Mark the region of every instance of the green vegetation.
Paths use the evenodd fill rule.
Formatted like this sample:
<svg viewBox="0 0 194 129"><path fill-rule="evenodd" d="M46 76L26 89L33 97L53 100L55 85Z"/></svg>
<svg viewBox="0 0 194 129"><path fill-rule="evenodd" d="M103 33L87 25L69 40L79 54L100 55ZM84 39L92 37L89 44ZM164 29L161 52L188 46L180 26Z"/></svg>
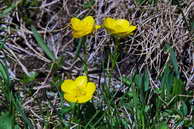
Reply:
<svg viewBox="0 0 194 129"><path fill-rule="evenodd" d="M108 1L104 0L69 1L23 0L16 1L8 0L2 0L0 3L0 129L99 129L187 129L194 129L194 116L193 61L194 26L192 9L194 5L192 0L181 1L177 0L129 0L124 1L120 0L116 1L112 0ZM74 39L71 34L70 19L75 16L78 17L93 16L97 24L102 24L105 17L120 18L129 20L137 29L128 36L124 37L119 37L113 36L102 28L95 31L92 29L91 34L79 39ZM87 75L90 82L96 83L96 90L92 99L86 103L81 104L75 103L70 103L64 99L64 94L61 90L61 85L65 80L72 79L82 75Z"/></svg>

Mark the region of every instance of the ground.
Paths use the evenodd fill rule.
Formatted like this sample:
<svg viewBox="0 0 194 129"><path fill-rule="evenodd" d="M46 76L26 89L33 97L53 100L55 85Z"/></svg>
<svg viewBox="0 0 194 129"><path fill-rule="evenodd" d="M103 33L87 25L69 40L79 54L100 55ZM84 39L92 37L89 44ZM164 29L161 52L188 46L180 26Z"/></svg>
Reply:
<svg viewBox="0 0 194 129"><path fill-rule="evenodd" d="M1 62L0 73L0 94L0 121L8 119L8 125L0 124L0 128L5 129L19 128L56 129L83 128L88 129L92 128L97 129L118 128L131 129L180 128L194 128L194 107L193 103L194 99L194 81L193 77L194 69L194 50L193 46L194 38L194 4L193 0L91 0L74 0L70 1L66 0L19 0L15 1L9 0L0 0L0 58ZM118 57L114 55L116 46L115 42L115 38L102 27L102 28L83 38L85 46L80 44L81 40L72 37L72 29L70 23L71 17L76 17L81 19L87 16L93 16L97 25L102 25L105 18L109 17L117 19L125 19L129 21L137 27L133 34L119 39L119 45L116 53ZM90 102L83 104L73 104L68 102L64 99L60 87L62 83L65 79L74 79L79 76L87 74L89 80L96 83L96 91L93 98ZM7 72L8 79L4 76L3 71ZM12 127L8 128L9 123Z"/></svg>

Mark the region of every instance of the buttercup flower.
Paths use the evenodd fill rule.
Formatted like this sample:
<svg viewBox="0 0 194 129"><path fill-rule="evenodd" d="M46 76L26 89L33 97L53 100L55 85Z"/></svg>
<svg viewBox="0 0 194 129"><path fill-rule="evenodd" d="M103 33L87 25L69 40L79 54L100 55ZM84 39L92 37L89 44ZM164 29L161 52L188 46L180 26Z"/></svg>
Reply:
<svg viewBox="0 0 194 129"><path fill-rule="evenodd" d="M100 26L99 25L95 25L95 21L92 16L88 16L86 17L82 20L81 20L77 18L72 18L70 22L71 23L71 27L73 31L72 34L74 38L79 38L87 35L91 33L100 28Z"/></svg>
<svg viewBox="0 0 194 129"><path fill-rule="evenodd" d="M61 89L64 93L64 97L67 101L72 102L80 103L84 103L90 100L91 100L96 89L96 87L95 83L91 82L88 82L88 80L87 76L80 76L78 77L74 80L66 80L62 83L61 88Z"/></svg>
<svg viewBox="0 0 194 129"><path fill-rule="evenodd" d="M130 22L124 19L114 19L107 17L109 18L105 18L103 22L103 25L107 30L110 34L120 36L118 37L123 37L128 35L132 35L134 30L136 30L137 27L132 25L131 24Z"/></svg>

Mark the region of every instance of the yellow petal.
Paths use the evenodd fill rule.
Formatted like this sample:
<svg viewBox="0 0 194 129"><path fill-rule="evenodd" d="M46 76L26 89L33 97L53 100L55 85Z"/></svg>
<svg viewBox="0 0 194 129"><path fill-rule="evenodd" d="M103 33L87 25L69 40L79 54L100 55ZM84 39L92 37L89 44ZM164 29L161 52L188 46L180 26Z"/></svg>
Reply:
<svg viewBox="0 0 194 129"><path fill-rule="evenodd" d="M65 93L64 96L65 100L67 100L69 102L77 102L77 100L76 96L73 95L68 93Z"/></svg>
<svg viewBox="0 0 194 129"><path fill-rule="evenodd" d="M102 27L99 25L95 25L95 30L100 29Z"/></svg>
<svg viewBox="0 0 194 129"><path fill-rule="evenodd" d="M85 23L85 25L92 26L94 26L95 22L94 18L92 16L88 16L86 17L81 21Z"/></svg>
<svg viewBox="0 0 194 129"><path fill-rule="evenodd" d="M95 28L95 21L92 16L86 16L88 17L84 18L82 22L83 22L83 28L85 35L87 35L93 32Z"/></svg>
<svg viewBox="0 0 194 129"><path fill-rule="evenodd" d="M129 27L130 24L131 26L131 22L127 21L129 20L123 19L117 19L116 22L116 24L121 26L124 27Z"/></svg>
<svg viewBox="0 0 194 129"><path fill-rule="evenodd" d="M85 96L81 96L77 97L77 102L80 103L84 103L92 99L92 95L83 95Z"/></svg>
<svg viewBox="0 0 194 129"><path fill-rule="evenodd" d="M87 84L88 78L87 80L87 76L80 76L76 78L75 83L78 88L85 88Z"/></svg>
<svg viewBox="0 0 194 129"><path fill-rule="evenodd" d="M113 30L112 31L113 34L124 33L130 31L128 29L130 25L129 21L128 21L124 19L120 19L116 20L116 25L115 25Z"/></svg>
<svg viewBox="0 0 194 129"><path fill-rule="evenodd" d="M137 26L130 25L128 29L130 33L137 29Z"/></svg>
<svg viewBox="0 0 194 129"><path fill-rule="evenodd" d="M64 80L64 81L61 86L61 90L64 92L68 93L72 93L74 90L75 88L76 90L76 86L74 81L72 80Z"/></svg>
<svg viewBox="0 0 194 129"><path fill-rule="evenodd" d="M93 94L95 92L96 88L96 87L95 83L91 82L88 82L87 86L86 86L85 90L87 94Z"/></svg>
<svg viewBox="0 0 194 129"><path fill-rule="evenodd" d="M113 29L115 25L115 20L111 18L107 17L109 18L105 18L103 22L103 26L107 29Z"/></svg>
<svg viewBox="0 0 194 129"><path fill-rule="evenodd" d="M87 35L91 33L96 30L95 21L93 17L92 16L88 16L86 17L82 20L81 20L77 18L72 18L71 21L71 25L73 30L72 34L74 38L79 38Z"/></svg>
<svg viewBox="0 0 194 129"><path fill-rule="evenodd" d="M71 24L72 29L75 30L80 30L81 29L80 25L81 23L80 19L76 18L72 18L70 22Z"/></svg>
<svg viewBox="0 0 194 129"><path fill-rule="evenodd" d="M133 35L133 31L137 29L137 27L135 26L130 25L125 32L122 32L118 33L118 37L119 36L123 37L129 35Z"/></svg>
<svg viewBox="0 0 194 129"><path fill-rule="evenodd" d="M88 34L86 32L82 30L83 31L73 31L72 35L73 35L74 38L79 38L84 36Z"/></svg>
<svg viewBox="0 0 194 129"><path fill-rule="evenodd" d="M88 83L85 89L82 90L84 90L86 94L82 95L77 97L78 101L78 103L84 103L92 99L93 93L95 92L96 88L96 87L95 83L91 82L88 82Z"/></svg>
<svg viewBox="0 0 194 129"><path fill-rule="evenodd" d="M110 34L122 37L125 36L133 34L133 31L138 27L131 25L133 23L125 19L119 19L105 18L104 22L103 23L104 26Z"/></svg>

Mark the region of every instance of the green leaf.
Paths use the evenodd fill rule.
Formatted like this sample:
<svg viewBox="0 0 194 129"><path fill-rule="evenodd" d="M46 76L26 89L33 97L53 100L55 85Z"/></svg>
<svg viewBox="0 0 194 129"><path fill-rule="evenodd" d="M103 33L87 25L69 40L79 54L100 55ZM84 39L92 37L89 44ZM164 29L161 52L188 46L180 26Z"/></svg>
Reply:
<svg viewBox="0 0 194 129"><path fill-rule="evenodd" d="M191 25L192 30L194 30L194 22L192 22Z"/></svg>
<svg viewBox="0 0 194 129"><path fill-rule="evenodd" d="M15 129L13 128L14 126L13 127L14 122L14 117L10 114L12 113L7 112L5 113L3 113L0 117L0 129Z"/></svg>
<svg viewBox="0 0 194 129"><path fill-rule="evenodd" d="M142 76L140 74L136 74L134 79L135 83L138 87L138 88L142 88Z"/></svg>
<svg viewBox="0 0 194 129"><path fill-rule="evenodd" d="M144 0L136 0L136 3L140 5L144 3L146 1Z"/></svg>
<svg viewBox="0 0 194 129"><path fill-rule="evenodd" d="M1 12L0 13L0 17L3 17L9 14L12 10L16 8L16 3L12 3L12 5Z"/></svg>
<svg viewBox="0 0 194 129"><path fill-rule="evenodd" d="M30 72L29 75L24 75L23 80L22 78L21 82L26 83L33 82L31 81L35 80L38 75L38 73L36 72Z"/></svg>
<svg viewBox="0 0 194 129"><path fill-rule="evenodd" d="M124 76L119 78L122 82L128 86L131 86L132 82L132 79Z"/></svg>
<svg viewBox="0 0 194 129"><path fill-rule="evenodd" d="M31 26L31 29L33 33L33 35L35 38L38 44L43 50L49 58L53 61L57 60L56 59L53 53L46 44L42 38L40 34L39 34L34 26Z"/></svg>
<svg viewBox="0 0 194 129"><path fill-rule="evenodd" d="M184 84L181 79L174 78L173 81L173 88L172 95L175 96L180 94L183 93L184 89Z"/></svg>
<svg viewBox="0 0 194 129"><path fill-rule="evenodd" d="M62 114L65 114L73 110L75 110L76 104L74 103L70 103L70 105L68 106L64 106L64 104L60 111Z"/></svg>
<svg viewBox="0 0 194 129"><path fill-rule="evenodd" d="M7 85L11 84L10 83L10 81L7 67L6 66L4 63L3 64L1 60L0 63L0 79L1 77L3 81L4 79L4 83Z"/></svg>
<svg viewBox="0 0 194 129"><path fill-rule="evenodd" d="M150 106L146 105L145 104L144 111L146 113L150 110Z"/></svg>
<svg viewBox="0 0 194 129"><path fill-rule="evenodd" d="M95 1L94 0L90 0L88 1L83 4L83 8L91 8L95 3Z"/></svg>
<svg viewBox="0 0 194 129"><path fill-rule="evenodd" d="M68 112L72 111L73 108L71 107L64 107L63 109L62 107L61 113L64 114L68 113Z"/></svg>
<svg viewBox="0 0 194 129"><path fill-rule="evenodd" d="M173 78L173 74L172 76L171 71L168 66L167 64L166 66L163 73L161 77L162 78L161 83L162 94L163 96L164 97L166 93L166 90L169 94L172 90Z"/></svg>
<svg viewBox="0 0 194 129"><path fill-rule="evenodd" d="M144 83L143 81L144 85L144 91L148 91L149 89L149 76L147 70L145 73L144 71L143 79Z"/></svg>
<svg viewBox="0 0 194 129"><path fill-rule="evenodd" d="M179 78L180 74L179 70L178 69L178 65L176 57L176 53L170 45L166 44L165 46L165 50L168 52L170 52L170 61L172 64L177 77Z"/></svg>
<svg viewBox="0 0 194 129"><path fill-rule="evenodd" d="M4 48L4 46L5 42L2 40L0 40L0 49Z"/></svg>
<svg viewBox="0 0 194 129"><path fill-rule="evenodd" d="M80 118L85 121L82 122L86 123L86 127L93 123L93 124L99 119L95 117L97 116L100 111L99 110L97 114L97 112L93 103L88 102L88 103L83 104L81 108L81 111L84 111L80 114Z"/></svg>
<svg viewBox="0 0 194 129"><path fill-rule="evenodd" d="M158 0L148 0L149 4L154 5L156 4Z"/></svg>
<svg viewBox="0 0 194 129"><path fill-rule="evenodd" d="M176 76L179 77L179 73L180 74L178 69L178 65L176 57L176 53L173 49L169 49L171 50L170 53L170 59L173 66L175 70Z"/></svg>
<svg viewBox="0 0 194 129"><path fill-rule="evenodd" d="M17 111L20 115L20 117L24 124L25 128L26 129L34 129L32 124L28 117L26 116L25 111L21 103L19 102L21 102L17 96L15 96L15 102L14 103Z"/></svg>
<svg viewBox="0 0 194 129"><path fill-rule="evenodd" d="M135 92L137 92L140 103L145 104L146 103L145 98L145 91L144 93L145 89L144 91L143 77L141 74L136 74L134 78L134 81L136 85L135 84L137 91Z"/></svg>
<svg viewBox="0 0 194 129"><path fill-rule="evenodd" d="M164 123L159 124L158 128L161 129L169 129L167 124L165 123L167 122L162 122Z"/></svg>
<svg viewBox="0 0 194 129"><path fill-rule="evenodd" d="M81 48L85 46L84 45L86 41L87 38L85 37L81 37L83 38L75 39L74 40L74 44L76 48L75 55L74 61L75 60L79 57L85 64L87 62L84 62L84 61L80 55Z"/></svg>
<svg viewBox="0 0 194 129"><path fill-rule="evenodd" d="M186 116L188 114L188 110L187 106L183 100L181 103L180 111L183 116Z"/></svg>
<svg viewBox="0 0 194 129"><path fill-rule="evenodd" d="M86 40L84 36L83 38L77 39L74 40L74 43L76 47L76 53L75 51L76 58L79 56L80 52L83 42L86 42L84 41Z"/></svg>

